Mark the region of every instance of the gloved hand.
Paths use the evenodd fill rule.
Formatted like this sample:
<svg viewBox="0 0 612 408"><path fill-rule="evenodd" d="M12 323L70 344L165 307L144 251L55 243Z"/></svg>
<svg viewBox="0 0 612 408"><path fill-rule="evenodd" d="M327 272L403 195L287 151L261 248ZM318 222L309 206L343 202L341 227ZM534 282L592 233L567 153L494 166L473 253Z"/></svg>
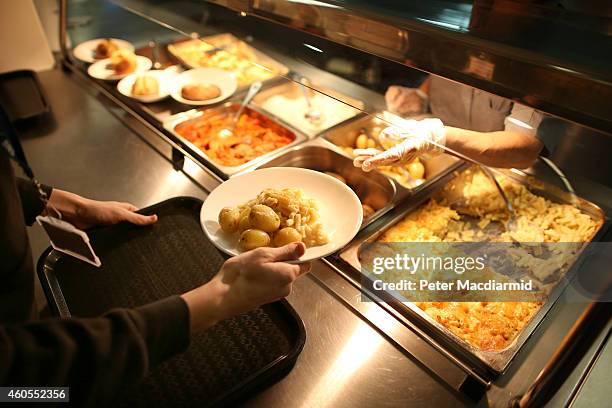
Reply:
<svg viewBox="0 0 612 408"><path fill-rule="evenodd" d="M428 96L422 90L393 85L388 88L385 94L385 98L387 109L391 112L401 116L416 115L424 113L427 111L428 101Z"/></svg>
<svg viewBox="0 0 612 408"><path fill-rule="evenodd" d="M445 127L439 119L429 118L418 121L414 120L404 120L402 126L393 126L385 128L378 137L383 146L392 145L389 149L383 152L377 149L355 149L354 153L356 156L353 162L355 167L361 167L365 172L370 171L374 168L386 165L395 165L408 163L418 156L427 155L432 156L443 152L446 138Z"/></svg>

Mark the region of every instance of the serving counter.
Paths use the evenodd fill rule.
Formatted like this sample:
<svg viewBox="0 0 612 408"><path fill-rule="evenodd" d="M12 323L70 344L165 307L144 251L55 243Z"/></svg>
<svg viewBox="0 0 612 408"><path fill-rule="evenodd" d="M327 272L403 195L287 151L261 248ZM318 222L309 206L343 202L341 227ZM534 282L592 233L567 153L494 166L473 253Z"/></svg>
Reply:
<svg viewBox="0 0 612 408"><path fill-rule="evenodd" d="M370 293L363 294L359 280L337 254L315 263L311 273L297 282L288 300L304 321L307 334L306 345L293 370L278 383L246 400L246 406L389 406L507 406L520 400L535 382L538 387L525 406L548 400L555 404L570 405L606 343L612 326L609 303L598 304L594 310L586 302L554 301L510 362L496 373L487 373L462 357L405 314ZM89 180L103 180L102 190L96 182L84 182L81 173L66 171L51 183L97 198L117 198L143 206L175 195L191 195L202 198L231 175L173 130L183 116L203 114L171 100L147 105L121 95L112 82L91 79L66 47L61 63L63 69L41 74L41 80L51 102L58 128L43 138L26 139L24 145L35 167L48 154L76 156L74 168L89 162ZM262 23L271 33L282 29L260 19L253 4L235 14L243 2L229 3L231 11L218 6L205 7L205 16L212 22L201 25L201 37L227 30L300 76L310 78L309 90L356 110L353 116L318 132L305 132L264 110L287 129L297 132L298 141L245 164L237 173L273 166L307 167L340 174L358 194L363 203L373 208L372 218L364 222L359 240L404 212L406 201L416 202L462 164L450 155L444 165L425 163L425 181L408 187L377 172L363 184L350 165L350 156L338 138L363 128L362 121L381 119L384 100L380 92L382 70L370 69L376 80L356 79L339 68L334 74L320 68L344 62L319 62L310 54L283 52L283 44L271 44L264 28L249 34L243 33ZM132 35L137 52L169 66L174 63L165 46L186 38L179 23L170 28L160 26L165 43L148 46L149 37ZM163 22L164 3L144 6L124 0L112 11L137 25L141 20ZM609 217L612 199L598 183L572 178L572 185L579 196L596 202ZM357 50L347 51L325 42L349 61L350 52L358 53L357 61L369 60L369 69L386 62ZM263 98L270 90L297 85L296 77L286 76L264 83ZM555 172L541 169L537 176L563 186ZM301 42L316 48L315 38L293 34ZM101 147L115 164L100 163ZM244 87L228 100L237 103L244 95ZM580 336L569 336L579 323L585 323ZM68 120L74 115L69 106L80 110L76 124ZM591 126L606 130L607 124L592 120ZM70 7L61 9L63 23L69 16ZM406 77L416 80L421 74L406 71ZM582 113L581 121L600 112ZM40 174L53 174L54 168L42 169ZM35 253L41 240L34 233ZM262 110L262 101L256 101L253 108ZM535 381L543 371L546 382ZM602 233L600 239L609 240L610 234ZM72 36L84 35L76 29ZM591 325L594 316L599 324Z"/></svg>

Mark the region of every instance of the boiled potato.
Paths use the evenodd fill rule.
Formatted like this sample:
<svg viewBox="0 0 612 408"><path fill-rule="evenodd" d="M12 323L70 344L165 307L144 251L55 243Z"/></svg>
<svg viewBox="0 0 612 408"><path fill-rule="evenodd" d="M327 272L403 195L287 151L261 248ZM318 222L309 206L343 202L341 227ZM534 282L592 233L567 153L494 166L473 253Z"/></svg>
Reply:
<svg viewBox="0 0 612 408"><path fill-rule="evenodd" d="M240 219L240 212L237 208L233 207L226 207L221 210L218 217L218 221L220 225L222 230L227 233L232 233L237 231Z"/></svg>
<svg viewBox="0 0 612 408"><path fill-rule="evenodd" d="M407 165L407 169L413 179L423 179L425 174L425 170L424 165L418 160L416 160Z"/></svg>
<svg viewBox="0 0 612 408"><path fill-rule="evenodd" d="M251 226L249 219L250 212L250 208L246 208L240 213L240 217L238 225L238 231L242 232L252 227Z"/></svg>
<svg viewBox="0 0 612 408"><path fill-rule="evenodd" d="M269 235L265 232L261 230L255 229L248 229L241 233L239 244L242 249L246 251L260 247L264 247L269 245L271 240Z"/></svg>
<svg viewBox="0 0 612 408"><path fill-rule="evenodd" d="M367 146L369 148L376 148L376 146L377 148L376 141L372 139L368 139Z"/></svg>
<svg viewBox="0 0 612 408"><path fill-rule="evenodd" d="M368 138L366 134L361 133L356 139L355 146L360 149L364 149L368 147Z"/></svg>
<svg viewBox="0 0 612 408"><path fill-rule="evenodd" d="M257 204L252 207L249 216L249 222L252 227L266 232L273 232L279 229L280 223L280 218L276 212L271 208L265 205Z"/></svg>
<svg viewBox="0 0 612 408"><path fill-rule="evenodd" d="M286 245L290 243L302 241L302 237L300 233L294 228L290 227L285 227L277 232L274 236L274 246L278 247Z"/></svg>

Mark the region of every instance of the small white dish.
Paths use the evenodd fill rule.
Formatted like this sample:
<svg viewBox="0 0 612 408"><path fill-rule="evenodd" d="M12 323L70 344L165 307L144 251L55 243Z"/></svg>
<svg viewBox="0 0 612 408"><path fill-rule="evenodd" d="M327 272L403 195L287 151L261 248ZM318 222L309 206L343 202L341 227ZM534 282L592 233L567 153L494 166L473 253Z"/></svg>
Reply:
<svg viewBox="0 0 612 408"><path fill-rule="evenodd" d="M254 198L265 188L300 188L307 197L317 200L322 225L329 237L329 242L324 245L307 248L306 252L296 263L306 262L321 258L336 252L350 242L358 232L362 222L363 214L360 200L350 187L333 177L323 173L308 169L285 167L278 167L258 170L230 178L212 191L205 200L200 213L200 221L205 234L218 249L230 255L237 255L243 252L238 247L239 233L229 234L222 231L218 222L218 215L222 208L240 205Z"/></svg>
<svg viewBox="0 0 612 408"><path fill-rule="evenodd" d="M194 106L208 105L217 103L226 99L235 93L238 85L234 74L228 72L217 68L196 68L182 73L177 77L171 95L172 98L181 103ZM181 91L184 86L190 83L196 83L201 82L219 87L221 94L216 98L198 101L185 99L181 96Z"/></svg>
<svg viewBox="0 0 612 408"><path fill-rule="evenodd" d="M77 45L73 50L74 57L81 61L88 63L93 63L100 60L94 57L96 48L101 41L106 40L106 38L99 38L86 41ZM133 53L135 50L134 46L129 42L121 39L111 38L109 39L116 44L118 48L129 51Z"/></svg>
<svg viewBox="0 0 612 408"><path fill-rule="evenodd" d="M136 55L137 66L134 72L119 75L115 73L110 64L111 58L100 60L89 66L88 73L91 77L98 79L109 81L116 81L127 77L128 75L142 73L149 70L152 66L152 61L146 57Z"/></svg>
<svg viewBox="0 0 612 408"><path fill-rule="evenodd" d="M131 74L119 81L117 85L117 89L122 95L139 101L145 103L150 103L159 101L167 97L170 93L173 87L173 81L176 76L175 72L171 72L164 70L151 70L141 73ZM136 80L139 76L150 76L157 80L159 87L159 93L155 95L141 96L132 94L132 89Z"/></svg>

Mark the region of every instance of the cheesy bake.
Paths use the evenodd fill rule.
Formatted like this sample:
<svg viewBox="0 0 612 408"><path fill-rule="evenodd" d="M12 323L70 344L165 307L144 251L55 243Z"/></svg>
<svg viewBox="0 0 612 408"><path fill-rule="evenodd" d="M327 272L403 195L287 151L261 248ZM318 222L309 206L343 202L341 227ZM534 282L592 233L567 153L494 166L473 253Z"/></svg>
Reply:
<svg viewBox="0 0 612 408"><path fill-rule="evenodd" d="M489 223L502 221L504 205L489 179L481 173L469 169L458 177L469 178L456 192L463 198L463 208L454 209L448 204L431 199L387 230L378 238L378 242L476 242L480 241L523 242L584 242L590 240L596 230L597 224L589 215L570 205L554 203L532 193L524 186L504 178L499 181L515 207L516 230L503 232L492 239L482 232ZM540 308L543 302L414 302L418 307L457 336L477 348L483 350L502 350L511 343ZM462 213L480 219L476 226L463 220ZM536 270L534 278L539 278Z"/></svg>

